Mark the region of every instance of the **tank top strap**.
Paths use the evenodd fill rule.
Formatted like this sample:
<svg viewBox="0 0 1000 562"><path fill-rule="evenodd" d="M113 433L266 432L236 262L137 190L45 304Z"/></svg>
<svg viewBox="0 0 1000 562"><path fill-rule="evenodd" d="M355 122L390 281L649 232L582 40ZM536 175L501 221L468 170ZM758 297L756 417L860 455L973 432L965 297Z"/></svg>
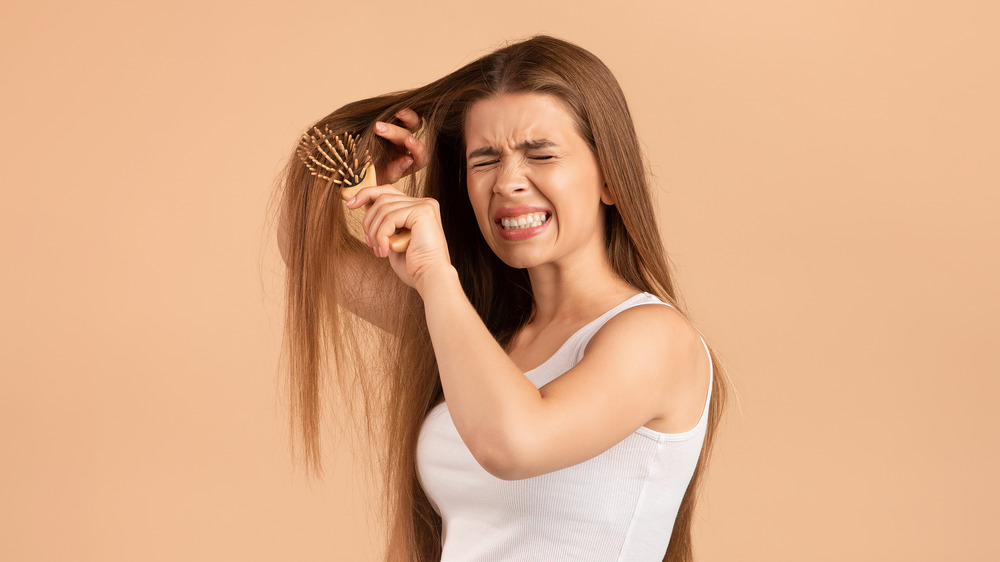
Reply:
<svg viewBox="0 0 1000 562"><path fill-rule="evenodd" d="M627 299L602 315L585 326L574 335L574 355L576 362L581 361L586 348L592 338L603 326L615 316L623 311L633 307L648 304L659 304L677 308L661 300L653 294L647 292L643 292Z"/></svg>
<svg viewBox="0 0 1000 562"><path fill-rule="evenodd" d="M651 293L645 292L636 295L619 304L581 329L573 338L577 341L572 341L574 364L582 360L586 347L594 335L612 318L623 311L633 307L648 304L661 304L676 309L673 305L663 301ZM640 432L657 439L670 440L684 440L704 429L707 423L714 379L714 363L711 357L711 353L703 337L699 332L699 337L707 354L709 362L709 388L700 419L694 428L682 433L660 433L645 427L640 428Z"/></svg>

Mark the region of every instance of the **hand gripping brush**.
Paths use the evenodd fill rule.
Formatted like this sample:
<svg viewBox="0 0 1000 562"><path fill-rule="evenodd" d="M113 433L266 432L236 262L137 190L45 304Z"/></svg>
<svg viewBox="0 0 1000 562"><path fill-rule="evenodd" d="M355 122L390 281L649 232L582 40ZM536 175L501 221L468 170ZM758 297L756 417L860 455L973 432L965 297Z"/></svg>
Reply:
<svg viewBox="0 0 1000 562"><path fill-rule="evenodd" d="M377 185L375 168L367 151L359 159L357 142L360 136L345 132L336 136L326 125L322 129L315 127L303 134L298 144L296 153L312 175L331 182L340 187L343 200L350 200L363 188ZM402 253L406 251L410 241L410 230L400 229L389 237L389 245L392 251Z"/></svg>

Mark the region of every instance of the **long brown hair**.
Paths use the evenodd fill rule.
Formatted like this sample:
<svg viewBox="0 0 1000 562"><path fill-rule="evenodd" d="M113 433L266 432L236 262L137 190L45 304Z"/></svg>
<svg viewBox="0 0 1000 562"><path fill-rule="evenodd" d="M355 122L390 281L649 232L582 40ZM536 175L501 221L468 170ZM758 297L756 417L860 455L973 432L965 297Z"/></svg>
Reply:
<svg viewBox="0 0 1000 562"><path fill-rule="evenodd" d="M444 397L419 295L394 277L385 260L376 260L353 235L351 221L336 190L325 181L313 178L293 154L276 193L287 228L287 281L284 354L287 363L293 444L301 440L305 468L322 474L320 424L325 397L324 373L333 371L341 399L342 422L361 424L374 470L380 472L387 526L386 561L438 561L441 551L441 521L418 483L415 462L417 438L425 416ZM677 296L656 223L644 162L625 97L610 70L593 54L573 44L547 36L538 36L505 46L426 86L358 101L341 107L315 124L337 131L357 132L378 165L391 159L390 147L370 132L376 121L394 122L396 112L411 107L423 119L420 134L432 157L428 166L406 184L411 195L438 199L450 253L467 295L491 333L505 349L532 313L532 292L526 271L507 266L491 252L480 232L465 189L465 153L463 129L466 112L475 101L502 93L534 92L553 95L564 101L574 115L579 134L590 144L616 205L606 206L606 240L610 262L615 271L636 288L655 294L688 316ZM687 562L693 559L691 533L694 505L726 399L727 379L714 351L710 350L715 372L707 431L699 460L672 529L662 529L671 536L664 561Z"/></svg>

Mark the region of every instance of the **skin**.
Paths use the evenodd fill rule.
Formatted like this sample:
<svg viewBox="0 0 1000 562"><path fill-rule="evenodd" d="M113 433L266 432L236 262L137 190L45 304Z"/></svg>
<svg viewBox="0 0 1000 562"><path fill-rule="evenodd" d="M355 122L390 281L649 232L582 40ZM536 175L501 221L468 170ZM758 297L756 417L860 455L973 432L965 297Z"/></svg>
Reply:
<svg viewBox="0 0 1000 562"><path fill-rule="evenodd" d="M464 294L449 256L436 200L410 198L388 184L364 189L346 205L354 209L372 203L361 225L375 256L388 258L397 276L421 294L445 395L453 421L472 454L487 471L503 480L532 477L577 464L600 454L644 425L657 431L675 433L692 429L699 419L708 390L708 360L696 330L674 309L660 305L636 306L616 315L593 336L580 363L539 390L522 373L543 363L577 329L641 290L629 285L610 268L603 240L602 206L613 203L593 153L576 131L571 114L559 99L545 94L503 94L474 103L466 117L465 130L469 197L483 235L494 252L509 265L527 269L535 299L535 314L506 351L495 341ZM380 178L396 179L423 166L429 156L413 134L419 122L415 115L398 116L407 127L377 127L375 132L408 150L378 173ZM549 211L551 218L524 240L508 240L495 225L498 210L524 204ZM398 228L410 228L413 237L405 254L392 253L387 238Z"/></svg>

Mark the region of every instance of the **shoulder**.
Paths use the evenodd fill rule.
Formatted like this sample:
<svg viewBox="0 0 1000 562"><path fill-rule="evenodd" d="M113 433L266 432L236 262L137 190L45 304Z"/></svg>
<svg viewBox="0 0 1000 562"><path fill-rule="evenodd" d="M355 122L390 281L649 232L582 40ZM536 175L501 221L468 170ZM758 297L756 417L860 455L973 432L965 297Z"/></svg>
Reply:
<svg viewBox="0 0 1000 562"><path fill-rule="evenodd" d="M534 476L577 464L600 454L634 433L640 426L680 411L677 406L695 394L690 391L692 366L690 342L699 340L697 332L681 313L660 303L626 308L608 320L589 341L579 362L539 389L541 397L538 408L518 417L505 437L505 473L510 479Z"/></svg>
<svg viewBox="0 0 1000 562"><path fill-rule="evenodd" d="M607 321L594 335L585 348L584 357L595 356L614 357L616 361L637 367L626 371L647 379L646 383L659 382L658 386L673 389L693 381L705 356L705 350L699 332L683 314L673 307L658 303L649 303L630 307L620 312Z"/></svg>
<svg viewBox="0 0 1000 562"><path fill-rule="evenodd" d="M660 303L652 302L646 304L636 305L621 311L607 321L593 336L587 346L587 350L596 347L602 347L609 344L625 344L631 347L638 345L646 346L653 344L670 347L676 350L691 347L695 344L700 345L700 334L683 314L671 306Z"/></svg>

